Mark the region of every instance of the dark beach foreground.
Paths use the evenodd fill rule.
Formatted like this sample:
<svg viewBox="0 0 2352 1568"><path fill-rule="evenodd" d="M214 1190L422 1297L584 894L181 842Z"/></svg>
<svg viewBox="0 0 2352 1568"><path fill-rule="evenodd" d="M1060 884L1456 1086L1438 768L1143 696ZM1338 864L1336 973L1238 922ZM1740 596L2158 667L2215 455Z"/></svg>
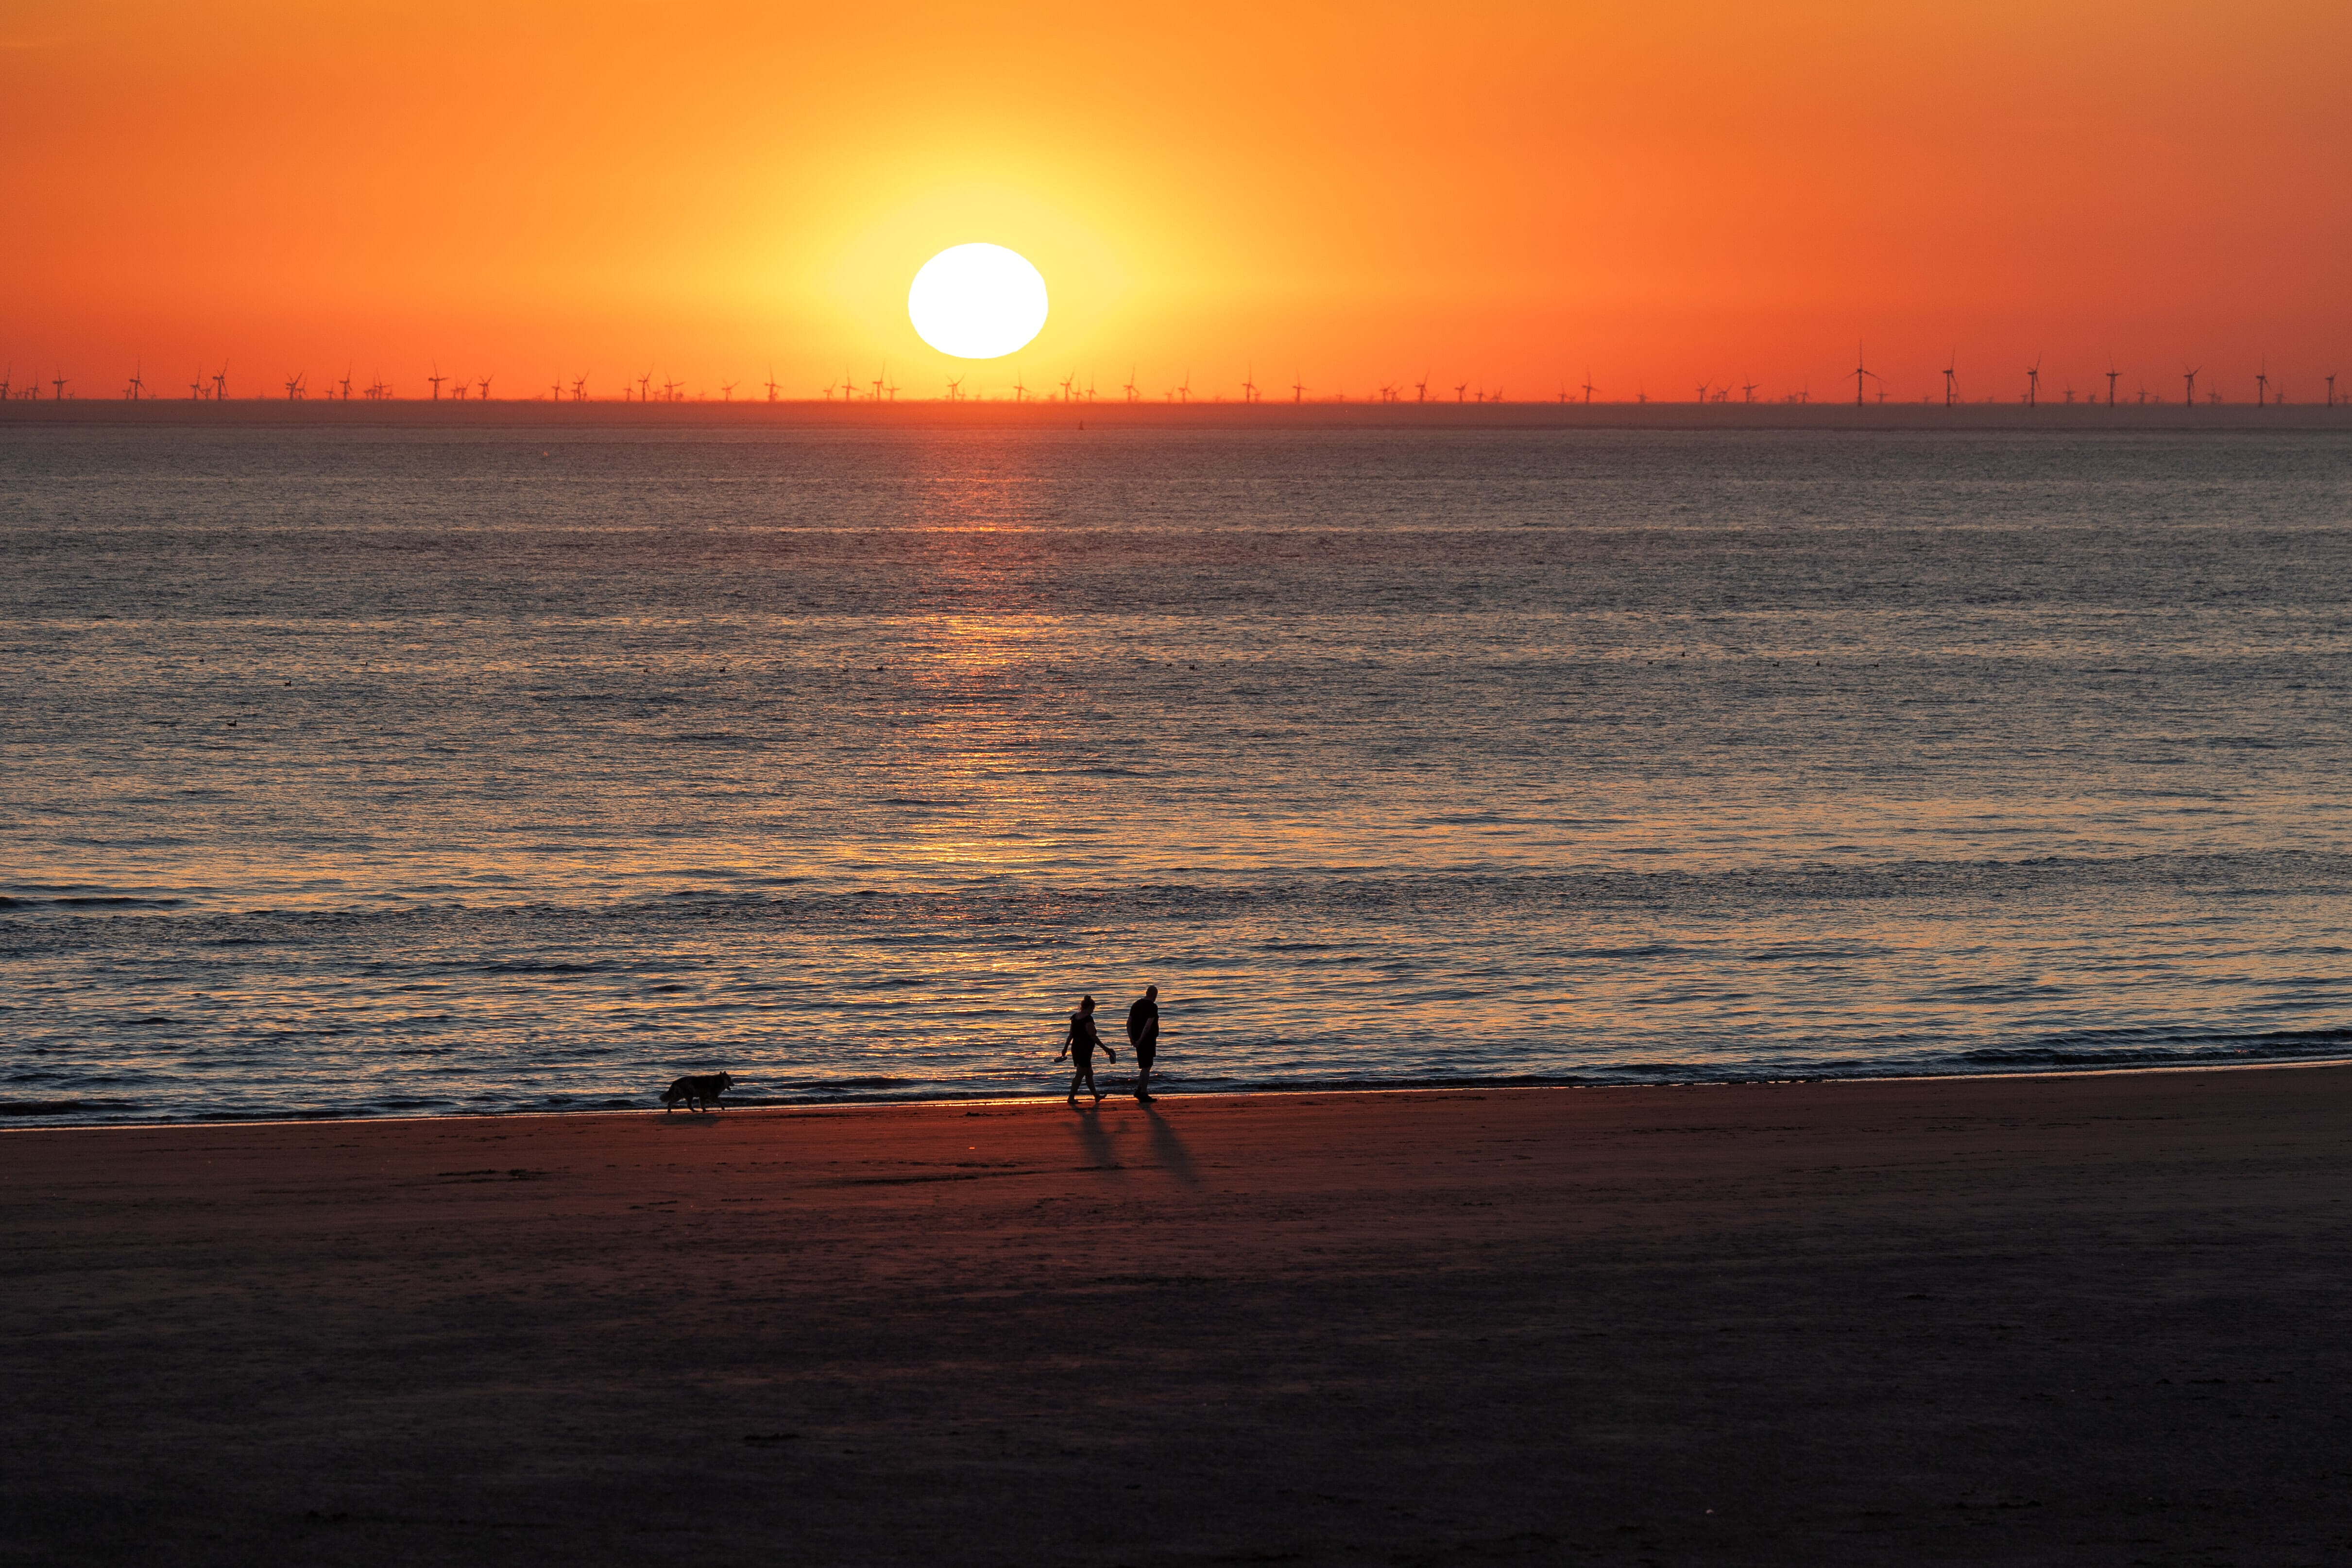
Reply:
<svg viewBox="0 0 2352 1568"><path fill-rule="evenodd" d="M1053 1104L26 1131L0 1134L6 1388L0 1561L83 1563L2322 1563L2352 1553L2350 1069L2316 1068L2112 1077L1171 1100L1080 1115Z"/></svg>

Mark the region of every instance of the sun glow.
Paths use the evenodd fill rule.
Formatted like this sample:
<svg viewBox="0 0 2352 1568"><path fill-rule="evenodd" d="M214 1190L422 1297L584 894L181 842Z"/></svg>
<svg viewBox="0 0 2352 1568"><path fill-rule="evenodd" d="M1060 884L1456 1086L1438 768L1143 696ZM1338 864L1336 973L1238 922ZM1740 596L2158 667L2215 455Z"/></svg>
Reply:
<svg viewBox="0 0 2352 1568"><path fill-rule="evenodd" d="M1014 353L1034 340L1045 323L1048 307L1045 279L1034 267L1016 252L987 242L954 246L932 257L916 275L908 297L908 312L917 332L927 343L944 353L964 359L992 359Z"/></svg>

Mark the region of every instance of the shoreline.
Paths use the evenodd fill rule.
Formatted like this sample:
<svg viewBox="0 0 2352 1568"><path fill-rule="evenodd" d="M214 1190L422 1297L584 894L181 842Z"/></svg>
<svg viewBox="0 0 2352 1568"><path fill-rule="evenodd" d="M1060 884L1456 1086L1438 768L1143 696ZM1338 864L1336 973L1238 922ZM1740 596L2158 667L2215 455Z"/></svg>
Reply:
<svg viewBox="0 0 2352 1568"><path fill-rule="evenodd" d="M1475 1079L1400 1084L1312 1085L1203 1090L1165 1089L1155 1099L1163 1104L1289 1098L1299 1096L1473 1095L1500 1092L1667 1091L1710 1089L1988 1082L2208 1073L2315 1070L2352 1067L2352 1055L2320 1058L2222 1062L2183 1062L1965 1072L1877 1073L1615 1082ZM621 1120L666 1114L657 1104L639 1107L585 1107L574 1110L351 1113L342 1115L193 1117L175 1121L57 1121L43 1120L58 1112L1 1110L0 1130L0 1137L26 1132L159 1131L231 1127L335 1127L419 1123L479 1124L502 1121L562 1121L599 1117ZM823 1100L747 1100L723 1108L725 1114L798 1115L961 1108L1042 1107L1065 1103L1060 1093L1031 1095ZM1131 1094L1107 1091L1105 1101L1131 1100Z"/></svg>

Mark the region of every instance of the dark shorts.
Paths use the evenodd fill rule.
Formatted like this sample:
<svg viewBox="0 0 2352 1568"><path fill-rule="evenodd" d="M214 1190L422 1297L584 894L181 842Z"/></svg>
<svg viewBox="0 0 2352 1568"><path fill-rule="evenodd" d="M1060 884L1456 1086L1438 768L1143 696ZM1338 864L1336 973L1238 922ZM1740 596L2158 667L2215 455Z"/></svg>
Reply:
<svg viewBox="0 0 2352 1568"><path fill-rule="evenodd" d="M1151 1042L1132 1042L1132 1048L1139 1068L1148 1069L1152 1066L1156 1054L1156 1045Z"/></svg>

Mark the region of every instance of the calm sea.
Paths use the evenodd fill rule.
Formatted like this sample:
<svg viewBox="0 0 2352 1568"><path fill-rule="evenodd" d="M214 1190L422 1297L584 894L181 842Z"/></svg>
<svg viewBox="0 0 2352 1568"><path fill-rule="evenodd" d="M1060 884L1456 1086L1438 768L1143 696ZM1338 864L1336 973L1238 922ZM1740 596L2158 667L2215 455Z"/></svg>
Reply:
<svg viewBox="0 0 2352 1568"><path fill-rule="evenodd" d="M1158 984L1169 1089L1945 1073L2352 1055L2345 926L2352 910L2352 441L2340 435L1275 430L264 430L0 427L0 1113L77 1121L643 1107L674 1074L728 1068L753 1101L1059 1093L1051 1055L1082 991L1113 1014Z"/></svg>

